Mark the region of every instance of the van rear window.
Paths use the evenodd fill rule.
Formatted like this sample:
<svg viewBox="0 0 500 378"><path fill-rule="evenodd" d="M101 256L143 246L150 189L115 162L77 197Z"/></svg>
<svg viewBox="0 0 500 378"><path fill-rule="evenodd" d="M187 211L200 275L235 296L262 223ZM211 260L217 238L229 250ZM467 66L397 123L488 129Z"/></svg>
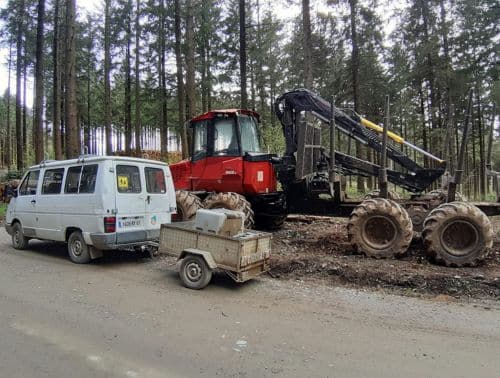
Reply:
<svg viewBox="0 0 500 378"><path fill-rule="evenodd" d="M87 193L94 193L95 189L98 166L96 163L91 165L79 166L70 167L66 176L65 193L78 193L82 194Z"/></svg>
<svg viewBox="0 0 500 378"><path fill-rule="evenodd" d="M146 184L146 188L148 193L165 193L166 191L165 178L163 169L147 167L145 169Z"/></svg>
<svg viewBox="0 0 500 378"><path fill-rule="evenodd" d="M61 194L62 181L64 173L64 168L58 168L56 169L48 169L45 171L42 188L42 194Z"/></svg>
<svg viewBox="0 0 500 378"><path fill-rule="evenodd" d="M141 186L139 169L137 166L125 165L116 165L117 184L117 188L119 193L139 193L142 191Z"/></svg>

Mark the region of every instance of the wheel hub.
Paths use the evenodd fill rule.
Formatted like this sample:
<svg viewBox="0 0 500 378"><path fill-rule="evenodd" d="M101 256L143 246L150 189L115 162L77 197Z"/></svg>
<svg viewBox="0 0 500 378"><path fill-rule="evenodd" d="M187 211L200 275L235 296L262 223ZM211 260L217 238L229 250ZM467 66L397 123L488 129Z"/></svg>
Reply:
<svg viewBox="0 0 500 378"><path fill-rule="evenodd" d="M390 246L397 237L397 228L393 221L387 217L383 216L373 216L365 222L362 232L365 240L372 248L377 249L384 249Z"/></svg>
<svg viewBox="0 0 500 378"><path fill-rule="evenodd" d="M441 242L442 244L450 254L457 256L463 256L473 251L478 242L479 238L478 230L469 222L465 220L456 220L446 225L441 235Z"/></svg>
<svg viewBox="0 0 500 378"><path fill-rule="evenodd" d="M190 281L195 282L200 280L202 276L202 269L200 265L196 262L190 262L186 267L186 273L187 277Z"/></svg>
<svg viewBox="0 0 500 378"><path fill-rule="evenodd" d="M73 248L72 249L75 256L81 256L82 252L82 244L79 240L75 240L73 244Z"/></svg>

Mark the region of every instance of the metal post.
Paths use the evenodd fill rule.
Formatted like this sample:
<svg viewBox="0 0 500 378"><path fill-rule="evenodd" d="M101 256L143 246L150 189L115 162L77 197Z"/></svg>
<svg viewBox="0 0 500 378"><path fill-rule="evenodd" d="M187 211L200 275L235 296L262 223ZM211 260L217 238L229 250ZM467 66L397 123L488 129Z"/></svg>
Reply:
<svg viewBox="0 0 500 378"><path fill-rule="evenodd" d="M379 173L379 183L380 197L384 198L388 198L388 193L387 170L387 135L390 122L390 100L389 95L386 95L386 118L383 127L382 144L381 157L380 161L381 161Z"/></svg>
<svg viewBox="0 0 500 378"><path fill-rule="evenodd" d="M461 145L454 176L450 182L448 186L448 195L447 202L451 202L455 201L456 187L460 185L463 172L463 168L468 137L469 126L472 108L472 103L473 93L472 88L469 92L469 96L468 103L463 132Z"/></svg>

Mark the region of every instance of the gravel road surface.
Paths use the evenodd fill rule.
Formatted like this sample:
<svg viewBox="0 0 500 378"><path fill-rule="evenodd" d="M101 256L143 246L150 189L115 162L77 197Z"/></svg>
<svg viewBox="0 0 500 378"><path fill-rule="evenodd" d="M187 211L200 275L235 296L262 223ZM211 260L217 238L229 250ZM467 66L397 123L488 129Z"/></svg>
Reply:
<svg viewBox="0 0 500 378"><path fill-rule="evenodd" d="M154 261L129 254L107 254L102 260L86 265L72 264L67 257L64 245L32 241L28 251L16 251L11 246L9 237L2 228L0 237L0 376L5 377L234 377L403 377L494 377L500 370L500 303L491 301L470 303L456 302L445 296L424 300L374 292L305 284L299 281L280 281L264 277L239 286L220 273L204 291L193 291L182 287L171 261L166 258Z"/></svg>

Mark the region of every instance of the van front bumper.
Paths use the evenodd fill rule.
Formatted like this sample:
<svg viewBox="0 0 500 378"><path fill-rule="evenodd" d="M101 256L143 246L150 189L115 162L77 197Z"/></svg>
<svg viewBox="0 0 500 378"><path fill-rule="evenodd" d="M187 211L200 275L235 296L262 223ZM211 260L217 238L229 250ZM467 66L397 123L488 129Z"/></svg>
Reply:
<svg viewBox="0 0 500 378"><path fill-rule="evenodd" d="M159 229L155 230L139 231L134 231L123 233L91 233L89 236L93 246L98 249L105 250L124 248L127 248L145 245L149 242L158 240L160 231Z"/></svg>

